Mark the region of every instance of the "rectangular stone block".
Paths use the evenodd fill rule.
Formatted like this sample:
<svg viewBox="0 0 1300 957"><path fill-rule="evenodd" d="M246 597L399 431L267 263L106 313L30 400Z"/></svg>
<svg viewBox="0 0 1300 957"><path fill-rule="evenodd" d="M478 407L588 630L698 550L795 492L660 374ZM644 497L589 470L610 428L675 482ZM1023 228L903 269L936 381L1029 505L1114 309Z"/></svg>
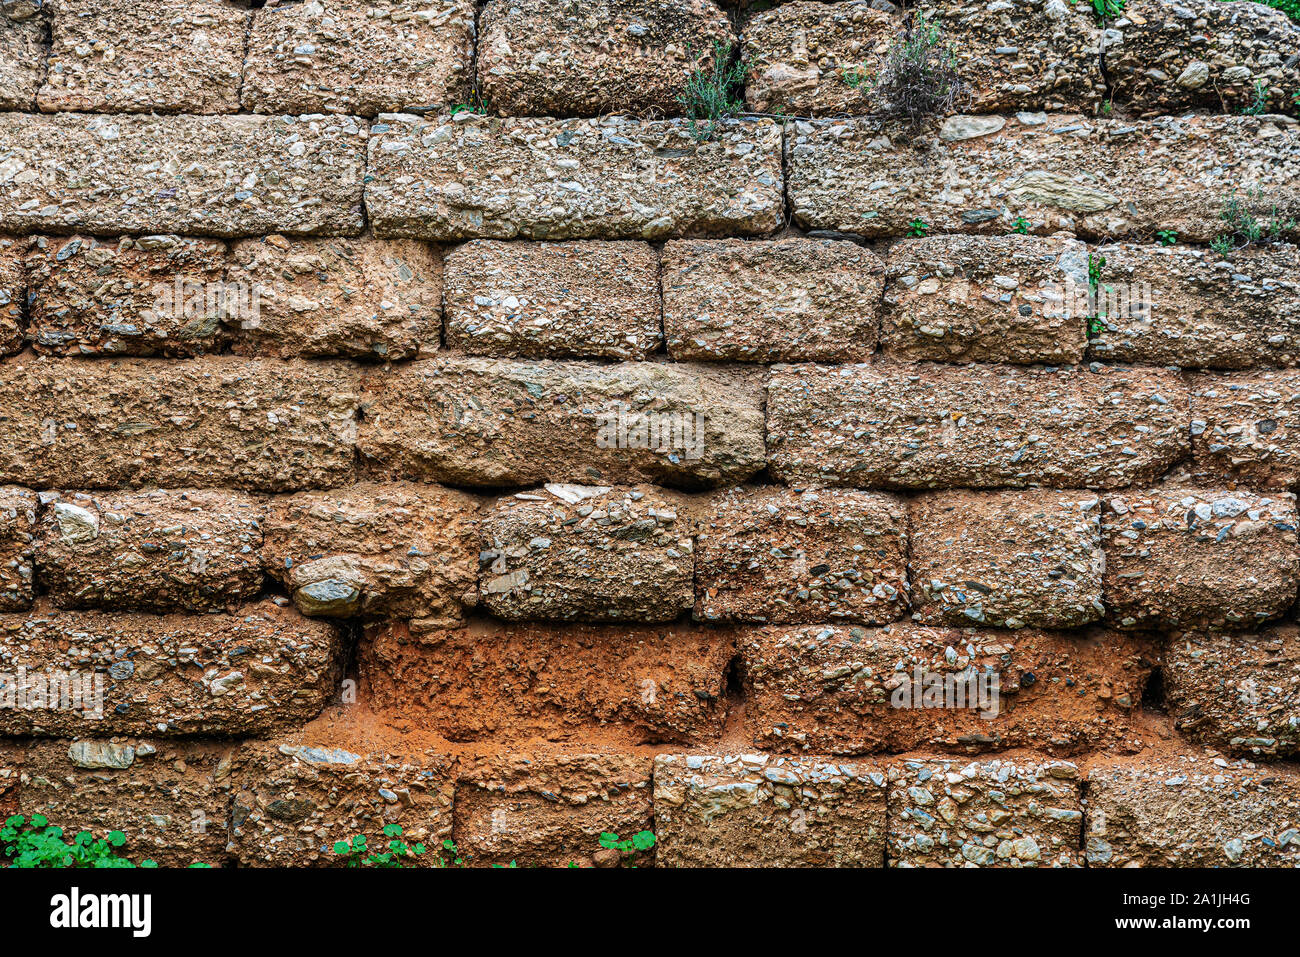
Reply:
<svg viewBox="0 0 1300 957"><path fill-rule="evenodd" d="M368 116L394 111L445 112L469 97L475 33L475 4L471 0L316 0L268 5L255 12L245 68L242 102L245 111L276 114L347 113Z"/></svg>
<svg viewBox="0 0 1300 957"><path fill-rule="evenodd" d="M693 744L718 739L723 729L728 666L736 651L732 632L689 624L645 625L519 625L473 619L465 629L413 634L404 623L390 623L370 632L360 651L362 692L373 708L404 724L430 729L453 741L468 741L537 738L561 740L586 733L632 745L659 743Z"/></svg>
<svg viewBox="0 0 1300 957"><path fill-rule="evenodd" d="M369 853L388 853L390 838L384 835L386 825L401 826L401 840L409 845L424 844L425 853L400 859L402 866L437 866L443 857L442 842L451 837L454 776L449 757L429 751L412 751L407 744L394 742L394 750L375 750L372 744L343 742L361 753L325 745L297 743L305 733L281 741L245 744L239 751L233 776L235 783L230 833L232 851L241 866L269 867L343 866L348 860L334 851L335 842L349 843L358 835L365 837Z"/></svg>
<svg viewBox="0 0 1300 957"><path fill-rule="evenodd" d="M888 831L888 858L892 867L1084 867L1080 838L1083 825L1082 778L1076 765L1063 761L1012 759L969 762L936 759L903 760L889 766Z"/></svg>
<svg viewBox="0 0 1300 957"><path fill-rule="evenodd" d="M15 706L0 708L0 735L56 736L134 734L179 736L216 735L223 736L256 735L296 726L313 719L336 690L343 646L342 630L332 623L310 620L267 602L243 607L238 614L176 615L57 611L40 605L27 614L0 615L0 699L14 698Z"/></svg>
<svg viewBox="0 0 1300 957"><path fill-rule="evenodd" d="M190 361L37 359L9 361L0 366L0 479L40 488L63 487L113 488L121 486L232 487L272 492L342 484L352 477L359 397L357 371L348 365L209 357Z"/></svg>
<svg viewBox="0 0 1300 957"><path fill-rule="evenodd" d="M551 361L522 362L456 357L417 362L370 376L366 381L370 405L357 442L369 472L378 476L488 487L531 486L547 481L616 484L647 483L694 487L740 482L764 466L762 387L759 375L737 370L652 362L613 365Z"/></svg>
<svg viewBox="0 0 1300 957"><path fill-rule="evenodd" d="M1300 132L1261 116L1182 116L1133 121L1066 115L1021 114L1014 117L951 117L914 133L904 122L873 119L796 121L786 134L787 189L796 222L805 229L834 229L871 237L904 236L919 222L932 233L1005 233L1022 217L1036 235L1068 230L1085 239L1117 239L1175 229L1183 241L1206 243L1224 231L1223 205L1234 192L1258 215L1267 216L1272 206L1283 221L1300 215ZM1225 181L1224 169L1237 171Z"/></svg>
<svg viewBox="0 0 1300 957"><path fill-rule="evenodd" d="M764 487L726 490L700 506L696 548L696 592L695 617L699 620L785 623L847 621L881 624L903 617L909 608L907 514L903 501L885 494L832 489L802 491Z"/></svg>
<svg viewBox="0 0 1300 957"><path fill-rule="evenodd" d="M27 291L27 279L21 258L22 240L0 238L0 358L19 352L24 348L26 339L26 320L24 313Z"/></svg>
<svg viewBox="0 0 1300 957"><path fill-rule="evenodd" d="M767 627L741 632L739 646L746 699L745 728L756 747L777 752L807 751L834 755L933 748L971 753L1027 746L1061 754L1097 747L1130 747L1137 732L1129 717L1159 659L1157 648L1145 638L1118 632L1066 632L945 629L898 623L875 629L845 626Z"/></svg>
<svg viewBox="0 0 1300 957"><path fill-rule="evenodd" d="M260 552L265 505L249 496L225 491L157 491L43 494L36 562L42 589L58 607L167 612L172 611L204 612L233 607L258 597L263 581Z"/></svg>
<svg viewBox="0 0 1300 957"><path fill-rule="evenodd" d="M1182 755L1163 759L1151 758L1135 763L1106 762L1093 766L1088 773L1088 806L1086 814L1086 858L1088 867L1294 867L1300 852L1300 779L1293 768L1283 765L1256 765L1200 755Z"/></svg>
<svg viewBox="0 0 1300 957"><path fill-rule="evenodd" d="M1018 0L994 5L958 6L947 3L921 3L916 10L939 29L939 47L952 55L954 71L963 85L958 98L959 108L978 114L1044 109L1090 111L1099 105L1106 89L1098 57L1101 33L1090 10L1048 0ZM874 85L891 46L904 36L903 16L876 10L868 0L841 3L793 2L756 14L744 28L744 44L749 66L745 96L751 110L800 116L861 115L877 112L885 103Z"/></svg>
<svg viewBox="0 0 1300 957"><path fill-rule="evenodd" d="M797 238L774 241L671 241L663 250L664 327L670 354L676 359L755 361L848 361L865 358L875 351L879 324L879 303L883 286L883 264L874 253L851 242Z"/></svg>
<svg viewBox="0 0 1300 957"><path fill-rule="evenodd" d="M476 760L460 772L456 787L454 840L460 852L468 857L471 864L531 867L591 866L593 856L602 849L599 840L603 833L613 833L625 840L642 831L653 830L652 784L652 757L613 752L569 753L513 754ZM642 853L637 866L645 866L653 861L653 854Z"/></svg>
<svg viewBox="0 0 1300 957"><path fill-rule="evenodd" d="M46 815L50 824L62 828L67 842L83 829L104 840L110 831L121 830L127 839L115 853L137 865L148 859L163 867L187 867L196 862L217 868L225 863L232 761L236 748L231 742L204 741L186 742L133 738L123 739L86 738L38 743L29 747L22 770L21 813Z"/></svg>
<svg viewBox="0 0 1300 957"><path fill-rule="evenodd" d="M507 620L557 620L654 622L674 620L692 607L694 592L694 546L690 499L647 486L624 488L551 484L537 492L524 492L498 500L480 524L479 602L491 613Z"/></svg>
<svg viewBox="0 0 1300 957"><path fill-rule="evenodd" d="M470 354L507 357L644 359L661 345L658 257L650 245L637 242L608 242L536 243L475 240L454 248L447 254L445 281L446 334L448 346Z"/></svg>
<svg viewBox="0 0 1300 957"><path fill-rule="evenodd" d="M1243 491L1163 486L1157 490L1117 493L1103 499L1102 531L1106 553L1105 592L1112 619L1121 627L1154 628L1204 627L1238 629L1254 627L1287 611L1295 603L1300 582L1300 549L1295 495L1284 492L1261 495Z"/></svg>
<svg viewBox="0 0 1300 957"><path fill-rule="evenodd" d="M890 488L1013 487L1034 486L1112 488L1151 482L1188 453L1187 385L1176 372L1150 369L1021 367L998 365L909 364L879 362L845 366L791 366L772 369L766 407L769 472L781 482Z"/></svg>
<svg viewBox="0 0 1300 957"><path fill-rule="evenodd" d="M248 8L230 0L153 0L147 3L124 0L55 0L51 5L52 44L44 83L36 100L42 112L182 113L203 114L231 113L237 111L245 41L250 15Z"/></svg>
<svg viewBox="0 0 1300 957"><path fill-rule="evenodd" d="M479 501L463 493L431 485L362 483L331 491L309 491L270 500L262 555L267 573L284 584L301 613L314 616L414 619L424 627L456 625L461 621L464 604L474 604L477 582Z"/></svg>
<svg viewBox="0 0 1300 957"><path fill-rule="evenodd" d="M597 120L491 119L462 112L454 118L385 114L372 129L366 191L367 212L376 235L445 241L476 238L582 239L662 239L670 236L749 235L774 231L783 220L781 129L769 120L727 120L709 142L695 142L684 121L641 121L620 116Z"/></svg>
<svg viewBox="0 0 1300 957"><path fill-rule="evenodd" d="M40 3L27 0L5 4L0 11L0 111L34 111L37 92L44 78L48 48L48 18Z"/></svg>
<svg viewBox="0 0 1300 957"><path fill-rule="evenodd" d="M1261 2L1229 8L1214 0L1131 0L1118 20L1108 24L1101 48L1113 101L1137 113L1174 113L1198 107L1235 114L1250 109L1269 114L1297 112L1293 92L1300 87L1300 63L1294 56L1300 37L1300 27L1281 9L1272 9Z"/></svg>
<svg viewBox="0 0 1300 957"><path fill-rule="evenodd" d="M1261 371L1232 374L1191 376L1191 440L1195 471L1204 484L1239 483L1257 489L1291 489L1300 484L1300 372L1291 370Z"/></svg>
<svg viewBox="0 0 1300 957"><path fill-rule="evenodd" d="M436 252L423 243L402 240L292 239L275 235L259 239L240 240L232 245L227 284L255 304L251 309L233 314L226 322L236 333L235 351L244 354L265 354L292 357L342 356L392 361L430 353L438 350L441 327L441 262Z"/></svg>
<svg viewBox="0 0 1300 957"><path fill-rule="evenodd" d="M29 490L13 486L0 486L0 611L14 611L27 608L32 603L34 588L34 553L38 505L37 495Z"/></svg>
<svg viewBox="0 0 1300 957"><path fill-rule="evenodd" d="M1167 704L1177 729L1191 738L1236 753L1274 758L1300 755L1300 733L1295 716L1300 705L1300 628L1287 622L1253 633L1194 631L1171 634L1166 641L1163 660Z"/></svg>
<svg viewBox="0 0 1300 957"><path fill-rule="evenodd" d="M1072 628L1100 620L1105 614L1102 598L1103 571L1108 568L1101 546L1099 497L1087 491L1034 490L997 492L941 492L921 495L911 501L911 571L915 589L914 604L922 622L960 626Z"/></svg>
<svg viewBox="0 0 1300 957"><path fill-rule="evenodd" d="M1075 308L1075 291L1088 292L1088 247L1076 240L1017 235L994 237L954 236L902 240L889 249L881 338L884 352L904 360L1073 364L1081 362L1087 342L1087 316Z"/></svg>
<svg viewBox="0 0 1300 957"><path fill-rule="evenodd" d="M115 242L80 236L71 238L37 237L25 264L30 291L30 342L38 352L59 355L140 355L191 356L218 350L228 338L223 325L228 309L237 312L244 302L233 297L225 284L226 246L221 242L172 236L124 237Z"/></svg>
<svg viewBox="0 0 1300 957"><path fill-rule="evenodd" d="M489 107L501 116L593 116L614 113L680 115L683 109L677 99L694 69L712 70L715 43L731 47L735 38L728 16L711 0L593 0L583 3L556 3L551 0L488 0L481 14L482 36L477 48L478 84Z"/></svg>
<svg viewBox="0 0 1300 957"><path fill-rule="evenodd" d="M719 755L658 755L654 767L654 801L657 865L667 867L884 867L886 822L885 775L881 769L864 763L837 763L811 758L748 754Z"/></svg>
<svg viewBox="0 0 1300 957"><path fill-rule="evenodd" d="M1300 248L1285 244L1245 248L1225 257L1208 250L1179 245L1167 247L1115 243L1095 250L1094 261L1101 262L1102 282L1097 303L1100 320L1096 333L1089 341L1089 356L1100 361L1199 368L1244 369L1259 365L1291 366L1300 361Z"/></svg>
<svg viewBox="0 0 1300 957"><path fill-rule="evenodd" d="M272 233L356 235L363 229L362 190L367 132L364 123L352 117L173 116L0 113L0 138L7 146L0 168L0 229L14 232L165 233L224 237Z"/></svg>
<svg viewBox="0 0 1300 957"><path fill-rule="evenodd" d="M21 770L28 749L22 744L0 743L0 813L6 819L13 814L22 813L20 798Z"/></svg>

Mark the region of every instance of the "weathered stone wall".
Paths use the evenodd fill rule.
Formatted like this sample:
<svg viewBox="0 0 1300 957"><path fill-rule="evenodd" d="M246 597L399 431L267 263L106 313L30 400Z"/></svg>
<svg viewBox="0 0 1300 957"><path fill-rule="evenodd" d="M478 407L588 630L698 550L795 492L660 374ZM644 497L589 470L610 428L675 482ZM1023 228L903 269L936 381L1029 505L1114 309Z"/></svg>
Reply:
<svg viewBox="0 0 1300 957"><path fill-rule="evenodd" d="M792 0L752 11L708 0L291 0L254 7L236 0L5 0L0 23L0 810L43 813L64 827L125 830L132 856L244 866L329 866L334 842L400 823L406 836L482 864L619 864L598 836L656 831L655 866L1285 866L1300 854L1300 515L1300 122L1300 25L1253 2L1137 0L1112 24L1062 0L912 5L943 28L964 88L954 112L911 125L889 118L872 82L905 17L888 2ZM731 47L744 56L740 111L703 139L678 96ZM1234 197L1266 225L1249 249L1213 245Z"/></svg>

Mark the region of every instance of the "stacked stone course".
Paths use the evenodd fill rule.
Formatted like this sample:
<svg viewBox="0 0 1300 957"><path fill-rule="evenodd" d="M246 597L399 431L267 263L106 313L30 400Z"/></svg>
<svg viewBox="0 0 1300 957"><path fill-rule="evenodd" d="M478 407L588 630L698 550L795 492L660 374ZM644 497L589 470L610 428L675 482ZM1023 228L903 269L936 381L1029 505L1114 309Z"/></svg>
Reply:
<svg viewBox="0 0 1300 957"><path fill-rule="evenodd" d="M618 864L598 836L656 831L655 866L1295 866L1300 845L1300 538L1300 232L1300 25L1246 0L1136 0L1105 30L1086 7L1051 0L919 5L945 28L968 96L918 128L885 117L870 83L905 15L886 2L794 0L751 12L705 0L295 0L254 7L239 0L0 0L0 812L43 813L66 828L126 831L130 853L171 865L330 866L333 843L395 823L431 848L451 839L472 864ZM678 97L688 77L732 44L745 55L744 110L701 140ZM1226 253L1212 247L1232 195L1282 224L1276 242ZM997 696L937 708L912 681L923 674L952 689L995 681ZM69 706L69 679L95 709Z"/></svg>

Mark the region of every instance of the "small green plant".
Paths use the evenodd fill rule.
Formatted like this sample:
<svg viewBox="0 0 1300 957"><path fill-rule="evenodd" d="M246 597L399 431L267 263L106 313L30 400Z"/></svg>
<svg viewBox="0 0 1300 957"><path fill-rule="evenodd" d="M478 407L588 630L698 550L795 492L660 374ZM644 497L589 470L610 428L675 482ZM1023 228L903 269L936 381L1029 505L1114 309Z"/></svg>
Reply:
<svg viewBox="0 0 1300 957"><path fill-rule="evenodd" d="M1106 117L1111 116L1113 109L1113 102L1109 99L1104 99L1099 106L1099 112L1101 116Z"/></svg>
<svg viewBox="0 0 1300 957"><path fill-rule="evenodd" d="M467 102L455 104L450 111L453 117L462 113L471 113L484 115L488 113L487 101L480 91L476 81L470 88Z"/></svg>
<svg viewBox="0 0 1300 957"><path fill-rule="evenodd" d="M1267 110L1269 95L1267 84L1262 80L1256 80L1253 90L1252 102L1241 111L1245 115L1257 116L1264 114Z"/></svg>
<svg viewBox="0 0 1300 957"><path fill-rule="evenodd" d="M1012 232L1018 234L1028 234L1032 224L1022 216L1018 216L1013 221L1011 227Z"/></svg>
<svg viewBox="0 0 1300 957"><path fill-rule="evenodd" d="M1178 234L1176 230L1168 229L1156 231L1156 239L1161 246L1169 247L1177 244L1178 240Z"/></svg>
<svg viewBox="0 0 1300 957"><path fill-rule="evenodd" d="M337 841L333 846L334 853L344 859L344 867L404 868L412 865L427 852L424 843L409 844L402 839L403 830L399 824L388 824L381 830L387 841L380 844L381 850L371 850L365 835L356 835L348 841ZM454 853L454 844L448 839L443 846L449 845Z"/></svg>
<svg viewBox="0 0 1300 957"><path fill-rule="evenodd" d="M19 813L6 819L0 829L0 846L3 850L2 857L12 868L136 868L136 864L117 853L127 841L123 831L110 831L104 839L95 838L90 831L76 833L71 843L65 842L63 828L50 824L46 815L34 814L29 818ZM152 868L157 866L152 860L145 860L138 865L142 868Z"/></svg>
<svg viewBox="0 0 1300 957"><path fill-rule="evenodd" d="M927 236L931 228L930 224L920 219L913 219L908 225L906 235L909 237L921 238Z"/></svg>
<svg viewBox="0 0 1300 957"><path fill-rule="evenodd" d="M1296 220L1280 218L1277 205L1271 205L1267 217L1262 220L1252 211L1252 207L1262 206L1262 190L1257 188L1246 193L1244 200L1235 192L1224 200L1220 218L1227 226L1227 230L1214 238L1210 246L1215 252L1225 256L1232 252L1254 245L1277 243L1283 240L1285 234L1296 228Z"/></svg>
<svg viewBox="0 0 1300 957"><path fill-rule="evenodd" d="M629 839L621 840L616 833L605 832L600 835L599 843L602 848L618 851L622 857L622 862L624 866L634 867L639 855L652 849L656 843L656 835L649 830L636 833Z"/></svg>
<svg viewBox="0 0 1300 957"><path fill-rule="evenodd" d="M875 78L862 66L845 68L841 71L841 77L846 86L859 91L868 91L874 86Z"/></svg>
<svg viewBox="0 0 1300 957"><path fill-rule="evenodd" d="M1098 23L1103 25L1110 20L1118 19L1126 7L1126 0L1088 0L1094 12ZM1072 0L1076 4L1079 0Z"/></svg>
<svg viewBox="0 0 1300 957"><path fill-rule="evenodd" d="M713 138L724 119L734 116L742 110L741 87L744 80L746 67L743 59L737 57L731 44L715 41L711 63L694 71L688 79L683 90L676 98L685 111L691 136L698 142L704 142Z"/></svg>
<svg viewBox="0 0 1300 957"><path fill-rule="evenodd" d="M875 93L879 96L881 114L889 117L906 118L915 128L928 116L951 112L964 92L964 86L957 74L957 60L950 44L945 41L939 24L930 22L924 15L909 13L904 20L902 31L894 40L885 56L875 87Z"/></svg>
<svg viewBox="0 0 1300 957"><path fill-rule="evenodd" d="M1101 335L1106 329L1106 313L1101 307L1101 298L1100 293L1105 287L1102 282L1103 272L1107 262L1106 257L1099 255L1095 255L1090 252L1088 256L1088 273L1090 313L1088 317L1088 338L1094 338Z"/></svg>

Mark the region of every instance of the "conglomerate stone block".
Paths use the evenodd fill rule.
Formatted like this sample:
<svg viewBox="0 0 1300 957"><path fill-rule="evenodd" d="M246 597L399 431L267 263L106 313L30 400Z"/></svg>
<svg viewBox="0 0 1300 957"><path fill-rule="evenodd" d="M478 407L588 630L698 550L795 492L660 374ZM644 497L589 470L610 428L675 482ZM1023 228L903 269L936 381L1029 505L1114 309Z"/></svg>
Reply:
<svg viewBox="0 0 1300 957"><path fill-rule="evenodd" d="M1186 382L1175 372L1154 369L1022 367L1003 365L906 364L885 361L845 366L777 366L768 382L766 421L769 472L781 482L901 489L1028 486L1113 488L1152 481L1186 455L1189 444Z"/></svg>
<svg viewBox="0 0 1300 957"><path fill-rule="evenodd" d="M0 110L30 111L34 109L37 92L44 79L47 54L48 17L39 0L8 0L0 5Z"/></svg>
<svg viewBox="0 0 1300 957"><path fill-rule="evenodd" d="M922 621L933 624L1065 628L1087 625L1104 617L1102 598L1103 571L1108 566L1101 547L1100 502L1094 492L1037 490L979 492L960 491L928 493L911 501L911 572L915 588L914 603Z"/></svg>
<svg viewBox="0 0 1300 957"><path fill-rule="evenodd" d="M713 139L697 143L684 121L644 121L623 117L592 119L493 119L462 113L425 118L399 114L383 115L372 129L366 191L366 208L376 235L445 241L476 238L579 239L583 238L632 239L767 233L781 226L783 218L781 128L769 120L724 120ZM0 192L0 229L11 225Z"/></svg>
<svg viewBox="0 0 1300 957"><path fill-rule="evenodd" d="M1154 490L1117 493L1104 498L1102 529L1106 554L1105 600L1120 627L1171 628L1204 626L1248 629L1286 612L1295 603L1300 580L1300 549L1295 495L1281 491L1265 495L1240 491L1164 486Z"/></svg>
<svg viewBox="0 0 1300 957"><path fill-rule="evenodd" d="M237 736L262 734L299 725L314 718L336 689L343 635L335 624L307 619L266 602L242 607L237 614L175 615L59 611L40 606L27 613L0 616L0 665L18 700L16 707L0 709L0 734L51 736L138 734Z"/></svg>
<svg viewBox="0 0 1300 957"><path fill-rule="evenodd" d="M284 114L349 113L366 116L395 111L432 112L447 110L469 98L475 31L474 0L308 0L267 5L254 13L242 91L242 106L251 112Z"/></svg>
<svg viewBox="0 0 1300 957"><path fill-rule="evenodd" d="M24 313L24 304L27 298L27 278L21 257L22 240L0 238L0 358L19 352L24 348L26 340L26 319Z"/></svg>
<svg viewBox="0 0 1300 957"><path fill-rule="evenodd" d="M673 620L692 606L694 595L694 545L688 499L647 486L623 488L550 484L538 492L524 492L499 500L480 523L480 602L491 614L508 619L658 622Z"/></svg>
<svg viewBox="0 0 1300 957"><path fill-rule="evenodd" d="M348 116L176 116L0 113L0 140L6 147L0 166L0 230L16 232L167 233L224 237L273 233L355 235L363 229L362 195L367 131L364 122Z"/></svg>
<svg viewBox="0 0 1300 957"><path fill-rule="evenodd" d="M14 611L26 608L31 604L34 593L34 552L37 529L38 498L35 492L15 486L0 486L0 611Z"/></svg>
<svg viewBox="0 0 1300 957"><path fill-rule="evenodd" d="M1239 483L1255 489L1294 489L1300 482L1300 370L1256 371L1215 375L1203 374L1190 377L1191 397L1191 438L1195 472L1206 483Z"/></svg>
<svg viewBox="0 0 1300 957"><path fill-rule="evenodd" d="M734 36L728 16L711 0L588 0L579 4L548 0L488 0L480 19L482 34L477 47L478 84L488 107L503 116L590 116L613 113L676 115L683 112L678 98L693 71L713 69L716 43L730 49Z"/></svg>
<svg viewBox="0 0 1300 957"><path fill-rule="evenodd" d="M233 607L256 597L262 589L261 548L265 505L250 496L222 490L152 491L44 494L36 561L40 583L56 605L65 608L200 612Z"/></svg>
<svg viewBox="0 0 1300 957"><path fill-rule="evenodd" d="M151 0L147 4L128 0L51 0L52 43L45 80L36 99L42 112L70 111L217 114L237 111L245 42L250 13L247 7L230 0Z"/></svg>
<svg viewBox="0 0 1300 957"><path fill-rule="evenodd" d="M215 356L176 362L142 359L89 361L72 359L20 358L0 364L0 480L44 488L111 488L124 486L229 487L267 491L285 491L342 484L352 478L359 397L357 371L349 365L249 359Z"/></svg>
<svg viewBox="0 0 1300 957"><path fill-rule="evenodd" d="M658 755L654 765L654 801L657 865L667 867L827 867L881 867L884 863L886 819L884 770L870 764L756 754Z"/></svg>
<svg viewBox="0 0 1300 957"><path fill-rule="evenodd" d="M849 241L796 238L773 241L718 240L672 241L663 247L663 318L669 353L676 359L755 361L846 361L865 358L874 351L878 337L880 297L883 285L883 264L875 254Z"/></svg>

